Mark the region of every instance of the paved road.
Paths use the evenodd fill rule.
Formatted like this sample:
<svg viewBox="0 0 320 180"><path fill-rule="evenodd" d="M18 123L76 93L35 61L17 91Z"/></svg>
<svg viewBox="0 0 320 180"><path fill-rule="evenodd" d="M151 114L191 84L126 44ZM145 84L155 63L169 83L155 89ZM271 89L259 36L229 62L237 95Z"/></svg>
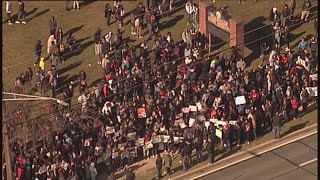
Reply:
<svg viewBox="0 0 320 180"><path fill-rule="evenodd" d="M240 163L217 172L210 174L198 179L201 180L211 180L215 179L230 180L298 180L316 180L318 175L317 170L317 141L318 143L317 135L313 135L306 138L284 146L256 157Z"/></svg>

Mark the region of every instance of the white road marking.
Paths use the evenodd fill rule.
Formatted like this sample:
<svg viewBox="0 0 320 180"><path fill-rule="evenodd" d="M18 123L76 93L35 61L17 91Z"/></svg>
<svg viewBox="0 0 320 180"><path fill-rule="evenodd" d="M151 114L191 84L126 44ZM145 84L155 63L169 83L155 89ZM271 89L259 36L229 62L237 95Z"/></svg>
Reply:
<svg viewBox="0 0 320 180"><path fill-rule="evenodd" d="M315 134L317 133L317 130L313 131L312 132L294 139L278 145L263 151L258 153L255 155L251 155L242 159L239 160L231 163L227 165L221 167L210 171L195 177L190 179L190 180L194 180L205 176L213 173L231 166L247 160L257 156L273 150L289 144L294 142L305 138ZM302 163L302 166L303 165L307 165L304 163L312 163L308 161L309 162ZM315 161L314 160L310 160L313 161ZM301 165L301 164L299 165L300 167ZM316 160L318 159L314 159Z"/></svg>
<svg viewBox="0 0 320 180"><path fill-rule="evenodd" d="M302 163L297 166L302 167L317 161L317 158L316 158L314 159L313 159L309 161Z"/></svg>

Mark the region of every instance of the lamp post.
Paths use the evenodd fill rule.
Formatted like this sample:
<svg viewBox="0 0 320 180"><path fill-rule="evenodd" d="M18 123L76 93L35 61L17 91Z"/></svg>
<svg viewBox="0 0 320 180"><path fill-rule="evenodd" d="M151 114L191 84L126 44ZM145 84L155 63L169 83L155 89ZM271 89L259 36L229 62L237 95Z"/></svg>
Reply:
<svg viewBox="0 0 320 180"><path fill-rule="evenodd" d="M47 97L35 96L22 94L14 93L3 92L3 95L12 95L15 97L12 99L2 99L4 111L3 126L3 133L2 133L4 144L4 150L5 156L6 168L7 180L13 180L12 168L11 159L11 153L9 141L9 133L8 124L6 116L7 115L5 103L7 101L27 101L32 100L30 101L41 100L51 100L55 101L60 104L64 106L68 106L69 104L65 102L55 98ZM23 98L15 98L18 96L25 97Z"/></svg>

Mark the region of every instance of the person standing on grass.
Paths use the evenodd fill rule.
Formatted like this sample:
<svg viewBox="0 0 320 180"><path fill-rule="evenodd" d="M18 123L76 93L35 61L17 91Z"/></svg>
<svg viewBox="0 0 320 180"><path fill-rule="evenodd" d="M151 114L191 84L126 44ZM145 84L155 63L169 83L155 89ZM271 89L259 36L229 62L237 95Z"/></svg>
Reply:
<svg viewBox="0 0 320 180"><path fill-rule="evenodd" d="M239 0L239 3L245 3L245 0Z"/></svg>
<svg viewBox="0 0 320 180"><path fill-rule="evenodd" d="M309 13L310 15L310 10L312 6L310 0L304 0L302 8L301 19L302 21L303 19L306 23L308 21Z"/></svg>
<svg viewBox="0 0 320 180"><path fill-rule="evenodd" d="M136 17L135 21L135 25L136 29L137 38L142 38L141 33L141 22L139 17Z"/></svg>
<svg viewBox="0 0 320 180"><path fill-rule="evenodd" d="M49 25L50 35L55 35L55 34L57 27L57 23L54 17L53 15L49 22Z"/></svg>
<svg viewBox="0 0 320 180"><path fill-rule="evenodd" d="M146 12L145 8L142 4L141 1L138 6L135 10L135 12L137 16L140 20L140 23L143 28L144 25L144 17Z"/></svg>
<svg viewBox="0 0 320 180"><path fill-rule="evenodd" d="M202 135L198 135L200 136L196 138L195 148L196 150L196 160L198 163L201 162L202 158L202 152L203 140Z"/></svg>
<svg viewBox="0 0 320 180"><path fill-rule="evenodd" d="M290 16L290 20L292 20L296 6L296 0L290 0L289 7L291 12Z"/></svg>
<svg viewBox="0 0 320 180"><path fill-rule="evenodd" d="M210 136L208 139L207 149L208 155L208 162L209 164L213 164L214 160L214 142L212 138Z"/></svg>
<svg viewBox="0 0 320 180"><path fill-rule="evenodd" d="M81 10L80 9L79 1L73 1L73 11L77 10Z"/></svg>
<svg viewBox="0 0 320 180"><path fill-rule="evenodd" d="M11 17L12 7L12 3L9 1L5 1L6 3L6 11L8 19L8 24L11 25L12 25Z"/></svg>
<svg viewBox="0 0 320 180"><path fill-rule="evenodd" d="M161 179L162 175L162 167L163 159L162 159L160 154L158 154L157 157L156 162L157 174L157 178L160 179Z"/></svg>
<svg viewBox="0 0 320 180"><path fill-rule="evenodd" d="M69 4L70 0L66 0L65 3L65 9L68 13L69 11Z"/></svg>
<svg viewBox="0 0 320 180"><path fill-rule="evenodd" d="M135 11L134 9L131 13L130 23L131 25L131 35L136 35L135 28L135 20L136 18Z"/></svg>
<svg viewBox="0 0 320 180"><path fill-rule="evenodd" d="M278 20L279 22L280 16L280 14L278 12L276 7L273 7L270 12L269 19L269 20L271 23L271 24L273 28Z"/></svg>
<svg viewBox="0 0 320 180"><path fill-rule="evenodd" d="M190 0L186 3L185 8L188 15L188 21L187 25L190 25L188 24L192 23L192 18L193 10L193 6Z"/></svg>
<svg viewBox="0 0 320 180"><path fill-rule="evenodd" d="M111 25L110 24L110 22L112 14L112 10L109 4L106 4L105 9L105 15L107 26Z"/></svg>
<svg viewBox="0 0 320 180"><path fill-rule="evenodd" d="M298 109L299 105L296 97L292 97L294 98L290 100L291 104L291 111L290 116L294 118L295 120L297 117L298 113Z"/></svg>
<svg viewBox="0 0 320 180"><path fill-rule="evenodd" d="M38 41L36 42L34 50L35 50L35 61L34 65L35 67L38 63L39 65L39 62L42 50L42 45L40 40L36 40Z"/></svg>
<svg viewBox="0 0 320 180"><path fill-rule="evenodd" d="M19 5L18 20L14 22L17 24L22 23L22 24L26 24L25 13L26 13L25 11L25 7L24 2L23 2L20 0L18 2Z"/></svg>
<svg viewBox="0 0 320 180"><path fill-rule="evenodd" d="M63 41L63 33L62 28L59 28L55 34L55 38L58 45L60 45Z"/></svg>
<svg viewBox="0 0 320 180"><path fill-rule="evenodd" d="M282 11L281 28L282 26L283 28L289 23L291 14L290 10L287 4L285 4L284 9Z"/></svg>
<svg viewBox="0 0 320 180"><path fill-rule="evenodd" d="M282 120L281 116L279 112L276 112L276 114L272 119L272 124L273 126L275 139L279 139L280 137L281 132Z"/></svg>
<svg viewBox="0 0 320 180"><path fill-rule="evenodd" d="M194 25L194 26L198 27L198 5L197 7L196 3L193 3L193 8L192 6L193 9L192 18Z"/></svg>
<svg viewBox="0 0 320 180"><path fill-rule="evenodd" d="M313 61L315 62L318 61L318 42L316 37L314 36L312 36L312 37L309 44L311 51L312 62Z"/></svg>

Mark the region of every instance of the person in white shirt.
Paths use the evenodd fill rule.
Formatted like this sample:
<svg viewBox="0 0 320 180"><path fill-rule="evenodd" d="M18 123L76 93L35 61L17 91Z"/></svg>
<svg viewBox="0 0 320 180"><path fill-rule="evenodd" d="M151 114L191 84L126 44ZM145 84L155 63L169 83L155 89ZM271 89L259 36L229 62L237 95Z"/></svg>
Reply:
<svg viewBox="0 0 320 180"><path fill-rule="evenodd" d="M194 2L193 7L192 19L195 26L198 26L198 8L196 4Z"/></svg>
<svg viewBox="0 0 320 180"><path fill-rule="evenodd" d="M188 14L189 19L188 17L188 21L187 25L189 25L191 23L192 19L193 10L193 6L190 0L186 3L185 8Z"/></svg>
<svg viewBox="0 0 320 180"><path fill-rule="evenodd" d="M8 24L11 25L12 25L11 18L12 4L12 3L8 1L4 1L6 2L6 11L8 19Z"/></svg>

